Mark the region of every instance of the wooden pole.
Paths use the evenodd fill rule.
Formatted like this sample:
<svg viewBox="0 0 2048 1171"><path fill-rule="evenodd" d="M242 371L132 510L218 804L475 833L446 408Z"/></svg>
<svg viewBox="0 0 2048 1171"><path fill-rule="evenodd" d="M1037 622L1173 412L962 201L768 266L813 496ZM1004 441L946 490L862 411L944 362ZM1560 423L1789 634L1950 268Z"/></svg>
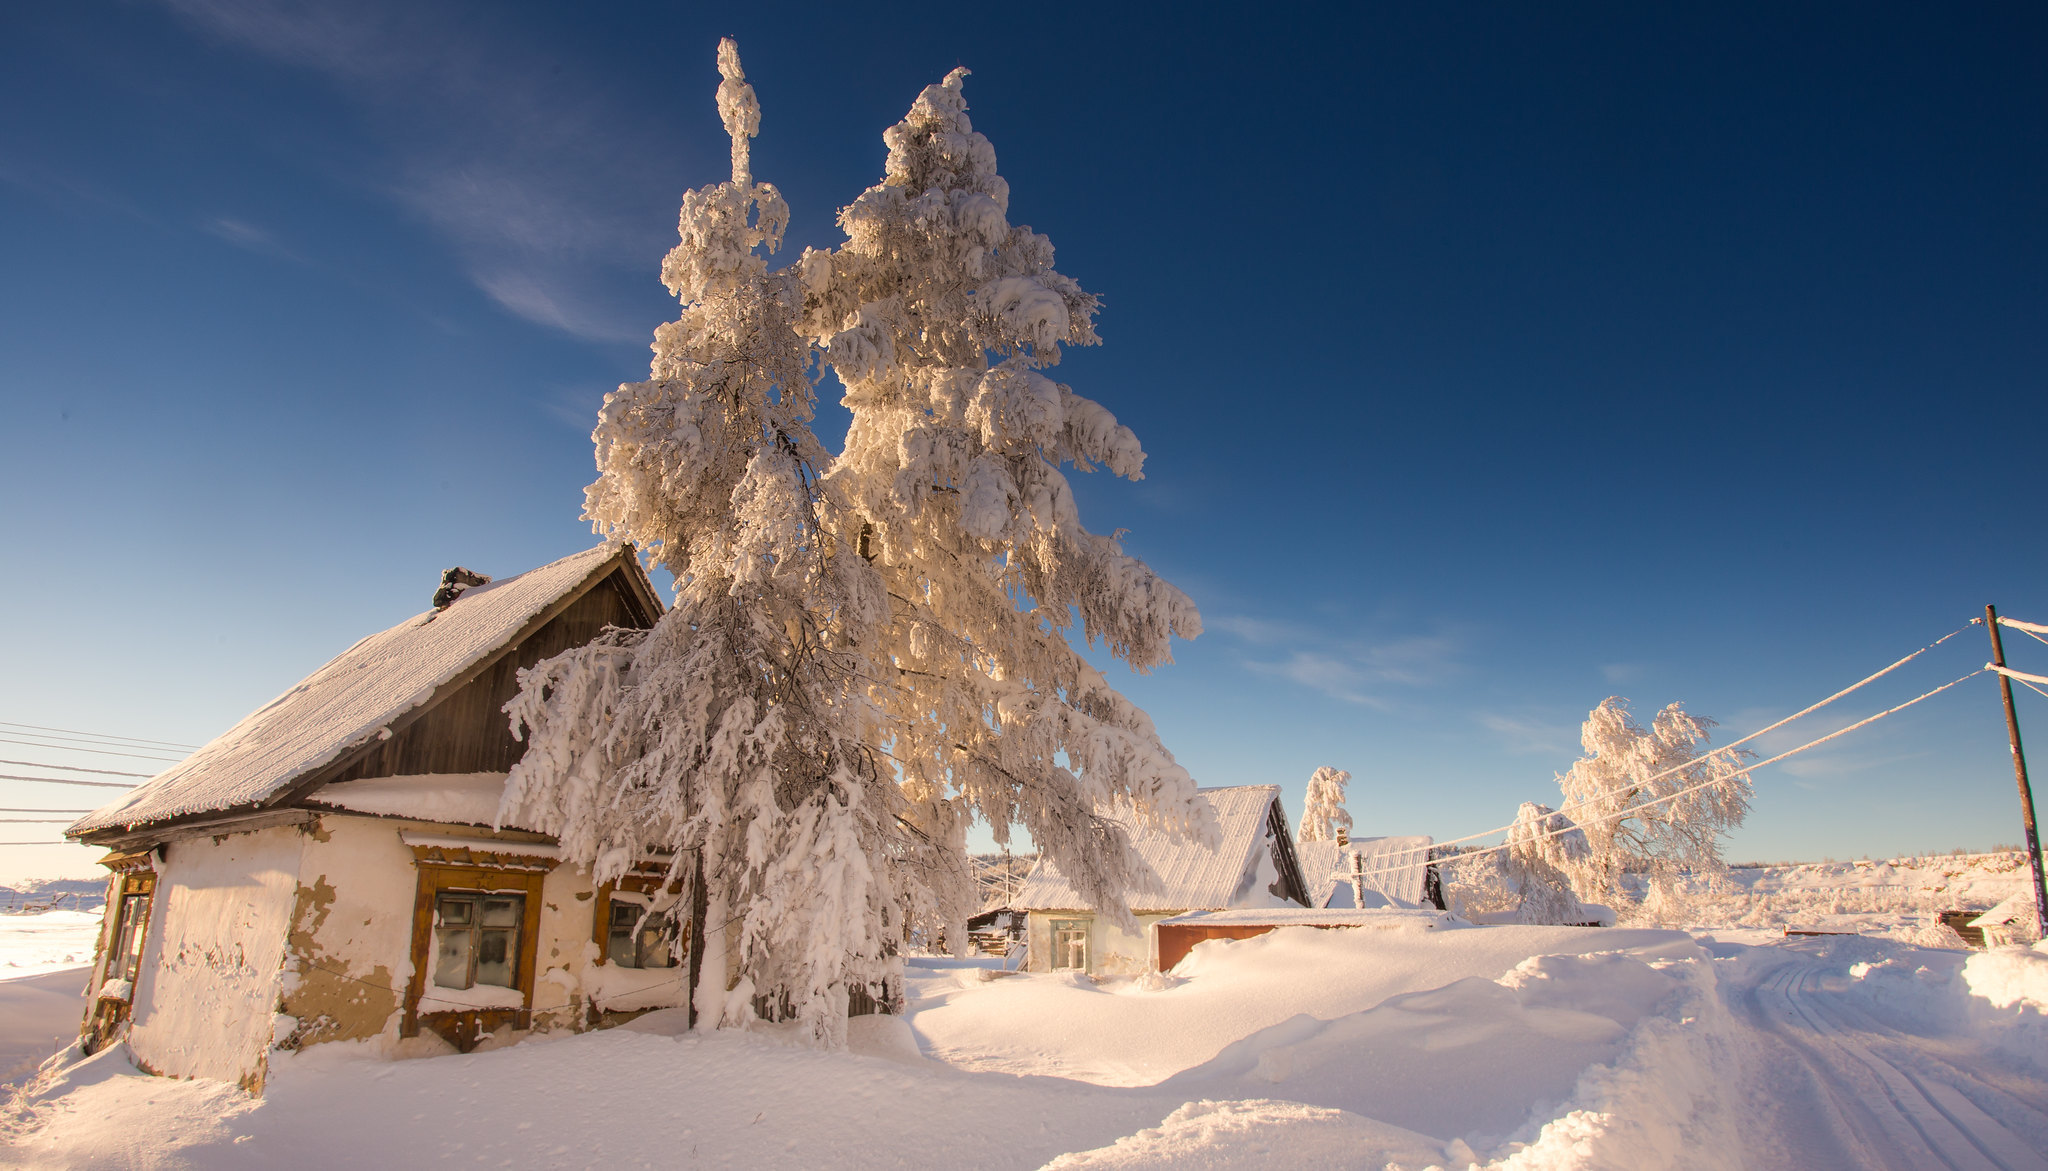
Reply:
<svg viewBox="0 0 2048 1171"><path fill-rule="evenodd" d="M691 885L690 934L687 949L687 1021L689 1028L695 1029L698 1021L697 990L701 978L704 956L704 941L708 904L703 850L700 846L696 852L693 880Z"/></svg>
<svg viewBox="0 0 2048 1171"><path fill-rule="evenodd" d="M2038 927L2042 938L2048 939L2048 881L2044 881L2044 869L2030 785L2016 715L2010 679L2001 672L1998 677L2017 784L2020 796L2027 854L2031 870ZM1993 665L2001 668L2006 666L1995 606L1987 604L1985 619L1991 640Z"/></svg>

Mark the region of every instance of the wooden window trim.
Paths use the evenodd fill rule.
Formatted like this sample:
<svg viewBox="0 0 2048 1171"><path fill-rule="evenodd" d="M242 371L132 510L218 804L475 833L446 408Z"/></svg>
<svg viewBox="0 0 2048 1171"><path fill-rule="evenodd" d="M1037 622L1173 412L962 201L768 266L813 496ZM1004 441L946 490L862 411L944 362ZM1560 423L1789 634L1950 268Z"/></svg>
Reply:
<svg viewBox="0 0 2048 1171"><path fill-rule="evenodd" d="M658 875L630 874L617 880L599 884L593 900L592 939L597 949L596 966L608 965L610 910L614 894L621 889L653 899L663 890L663 879ZM681 895L685 885L678 881L666 885L670 895ZM689 926L686 921L678 926L687 947Z"/></svg>
<svg viewBox="0 0 2048 1171"><path fill-rule="evenodd" d="M523 1030L531 1027L543 885L551 864L516 868L457 864L424 857L419 861L412 941L413 974L407 990L400 1036L416 1037L423 1027L434 1031L466 1053L480 1036L506 1026ZM473 1009L421 1012L419 1006L430 974L434 910L439 893L451 890L519 893L525 896L515 984L524 1001L519 1009ZM422 854L442 854L439 850L415 847Z"/></svg>

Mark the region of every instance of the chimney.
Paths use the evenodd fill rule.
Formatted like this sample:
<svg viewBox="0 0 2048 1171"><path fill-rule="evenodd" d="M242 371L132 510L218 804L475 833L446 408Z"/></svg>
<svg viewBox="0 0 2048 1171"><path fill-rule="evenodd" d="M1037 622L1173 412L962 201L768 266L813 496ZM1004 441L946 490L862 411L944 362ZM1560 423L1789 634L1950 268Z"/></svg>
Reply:
<svg viewBox="0 0 2048 1171"><path fill-rule="evenodd" d="M442 575L440 585L433 596L432 603L436 610L444 610L469 588L489 584L491 578L459 566L445 570Z"/></svg>

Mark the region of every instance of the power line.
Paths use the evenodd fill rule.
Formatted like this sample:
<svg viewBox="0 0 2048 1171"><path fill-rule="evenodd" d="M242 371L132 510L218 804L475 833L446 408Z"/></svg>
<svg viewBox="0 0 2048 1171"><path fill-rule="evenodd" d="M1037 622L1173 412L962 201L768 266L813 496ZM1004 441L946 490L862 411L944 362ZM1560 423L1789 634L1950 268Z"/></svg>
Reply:
<svg viewBox="0 0 2048 1171"><path fill-rule="evenodd" d="M9 774L0 774L0 780L68 785L84 787L98 787L131 790L139 786L123 783L85 780L79 779L38 777Z"/></svg>
<svg viewBox="0 0 2048 1171"><path fill-rule="evenodd" d="M56 840L18 841L0 841L0 846L36 846L59 845L70 845L81 844L62 839Z"/></svg>
<svg viewBox="0 0 2048 1171"><path fill-rule="evenodd" d="M1726 783L1861 728L1985 673L1985 669L1979 669L1888 709L1755 764L1642 803L1609 813L1597 814L1585 821L1531 835L1530 842L1580 831L1585 825L1608 821L1617 821L1632 813L1667 803L1699 790ZM1502 844L1434 859L1429 864L1455 863L1506 851L1511 843ZM1408 863L1384 868L1370 873L1389 874L1412 868L1418 864ZM1486 836L1513 828L1505 826L1475 836ZM1707 758L1701 756L1688 764L1697 764Z"/></svg>
<svg viewBox="0 0 2048 1171"><path fill-rule="evenodd" d="M114 734L102 734L75 730L0 721L0 728L21 729L67 739L81 739L134 746L156 746L189 751L200 746L182 743L123 736Z"/></svg>
<svg viewBox="0 0 2048 1171"><path fill-rule="evenodd" d="M0 824L70 824L77 818L66 817L58 818L0 818Z"/></svg>
<svg viewBox="0 0 2048 1171"><path fill-rule="evenodd" d="M157 774L142 774L112 770L89 768L39 762L0 759L0 764L54 769L64 771L89 773L99 775L111 775L146 779Z"/></svg>
<svg viewBox="0 0 2048 1171"><path fill-rule="evenodd" d="M1692 767L1714 756L1725 753L1814 712L1892 672L1918 656L1970 628L1966 625L1919 649L1860 681L1796 713L1740 739L1710 751L1643 780L1638 785L1645 786ZM1454 845L1483 838L1514 827L1510 825L1435 844L1439 846ZM1552 812L1562 814L1592 803L1594 799L1590 798L1575 802L1568 802ZM1730 760L1740 760L1739 756L1731 756Z"/></svg>
<svg viewBox="0 0 2048 1171"><path fill-rule="evenodd" d="M170 763L176 763L184 758L128 752L123 752L101 748L91 748L73 745L48 743L35 740L26 740L0 736L0 742L16 744L50 750L66 751L100 755L127 757Z"/></svg>
<svg viewBox="0 0 2048 1171"><path fill-rule="evenodd" d="M22 808L0 807L0 813L42 813L82 815L93 811L89 810L78 810L35 808Z"/></svg>

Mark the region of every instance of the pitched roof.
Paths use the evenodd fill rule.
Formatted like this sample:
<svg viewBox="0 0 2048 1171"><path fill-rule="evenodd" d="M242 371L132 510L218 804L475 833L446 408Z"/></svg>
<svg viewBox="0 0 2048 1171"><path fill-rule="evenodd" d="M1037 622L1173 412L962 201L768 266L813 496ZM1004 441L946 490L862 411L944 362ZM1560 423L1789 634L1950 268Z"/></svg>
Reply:
<svg viewBox="0 0 2048 1171"><path fill-rule="evenodd" d="M1133 847L1148 882L1128 895L1129 908L1136 913L1223 909L1266 894L1253 888L1268 854L1265 848L1270 815L1279 796L1278 785L1208 787L1197 791L1215 813L1219 835L1214 849L1198 841L1148 835L1134 837ZM1089 905L1049 859L1040 858L1011 906L1029 910L1082 909ZM1285 836L1284 821L1276 831ZM1282 853L1291 862L1291 850Z"/></svg>
<svg viewBox="0 0 2048 1171"><path fill-rule="evenodd" d="M429 703L443 687L493 660L550 612L621 563L640 573L628 547L610 542L530 571L469 589L444 609L428 611L359 642L181 762L112 803L77 821L66 832L70 837L133 828L187 816L261 807L287 794L300 781L385 732L398 719Z"/></svg>
<svg viewBox="0 0 2048 1171"><path fill-rule="evenodd" d="M1307 880L1311 907L1350 907L1353 894L1349 881L1353 855L1358 856L1369 906L1418 906L1424 901L1431 837L1424 835L1353 838L1345 847L1329 840L1302 842L1298 847L1301 864Z"/></svg>

